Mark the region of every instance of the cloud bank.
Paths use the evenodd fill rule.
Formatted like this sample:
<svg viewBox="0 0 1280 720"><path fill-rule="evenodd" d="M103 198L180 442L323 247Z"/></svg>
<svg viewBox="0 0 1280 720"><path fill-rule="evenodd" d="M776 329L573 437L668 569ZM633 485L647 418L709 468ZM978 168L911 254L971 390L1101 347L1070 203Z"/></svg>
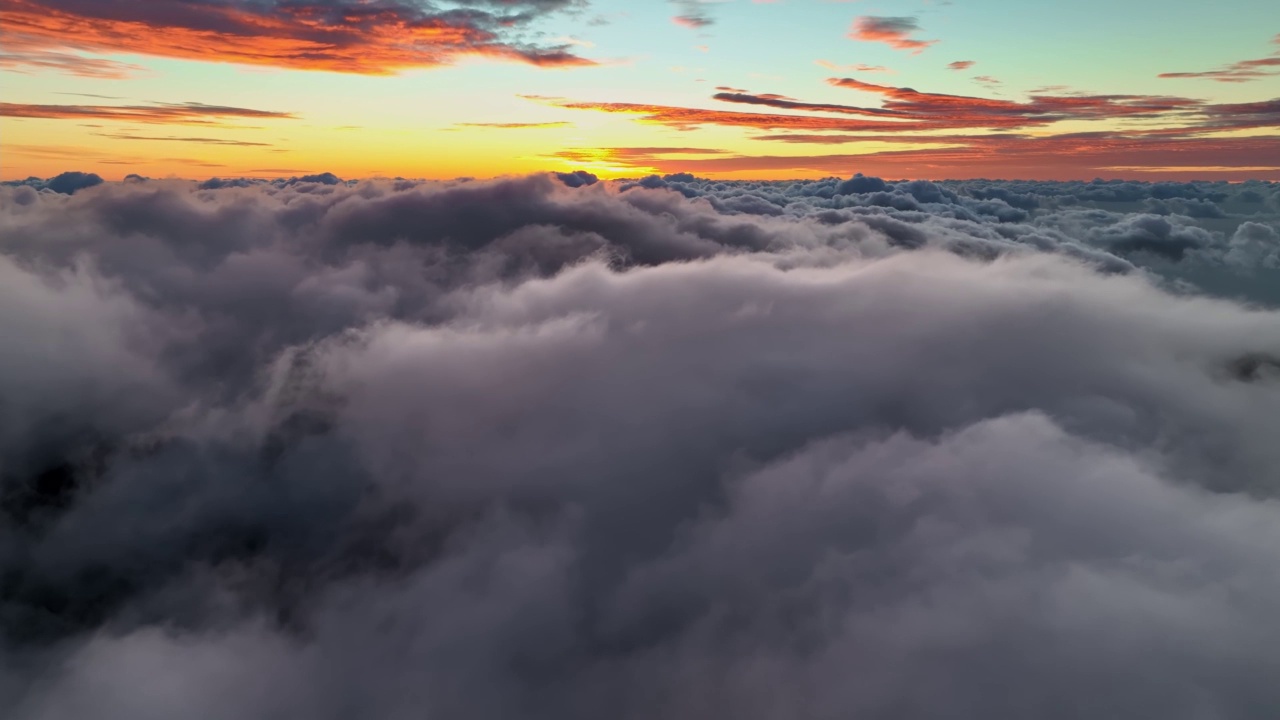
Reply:
<svg viewBox="0 0 1280 720"><path fill-rule="evenodd" d="M73 183L62 192L41 180L0 185L0 331L16 342L0 343L0 708L17 720L76 718L714 718L1271 717L1279 703L1280 508L1280 183L897 182L864 175L807 182L709 182L684 173L607 183L581 171L478 182L346 181L328 174L276 181Z"/></svg>

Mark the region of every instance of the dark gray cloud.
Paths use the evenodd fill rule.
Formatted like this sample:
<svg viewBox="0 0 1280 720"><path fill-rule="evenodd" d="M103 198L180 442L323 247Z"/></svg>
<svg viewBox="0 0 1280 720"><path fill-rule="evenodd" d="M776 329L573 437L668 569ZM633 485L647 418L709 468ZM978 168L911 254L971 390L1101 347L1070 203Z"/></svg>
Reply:
<svg viewBox="0 0 1280 720"><path fill-rule="evenodd" d="M1274 184L907 182L864 177L797 182L717 182L682 174L611 183L570 172L490 181L345 181L328 173L282 180L108 182L65 196L35 183L0 186L0 332L25 342L0 344L0 708L17 720L300 717L941 718L1044 717L1270 718L1280 702L1279 560L1280 246ZM1211 202L1220 214L1179 212Z"/></svg>

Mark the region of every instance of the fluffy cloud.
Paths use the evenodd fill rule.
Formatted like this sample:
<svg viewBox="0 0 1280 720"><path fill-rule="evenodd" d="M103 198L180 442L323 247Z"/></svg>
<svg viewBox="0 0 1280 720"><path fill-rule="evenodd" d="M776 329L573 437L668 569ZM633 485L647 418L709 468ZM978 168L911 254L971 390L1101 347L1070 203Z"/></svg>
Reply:
<svg viewBox="0 0 1280 720"><path fill-rule="evenodd" d="M921 40L911 37L920 30L919 21L915 17L863 16L856 19L849 33L849 37L859 41L884 43L895 49L912 51L917 54L939 41L935 40Z"/></svg>
<svg viewBox="0 0 1280 720"><path fill-rule="evenodd" d="M1280 308L1276 184L893 182L865 176L809 182L713 182L682 174L606 183L580 171L482 182L345 181L327 174L284 181L106 183L68 195L28 184L0 187L0 332L26 340L1 346L0 703L12 718L525 717L1078 717L1083 715L1264 718L1280 703L1276 485L1280 464ZM1220 214L1180 213L1211 202Z"/></svg>

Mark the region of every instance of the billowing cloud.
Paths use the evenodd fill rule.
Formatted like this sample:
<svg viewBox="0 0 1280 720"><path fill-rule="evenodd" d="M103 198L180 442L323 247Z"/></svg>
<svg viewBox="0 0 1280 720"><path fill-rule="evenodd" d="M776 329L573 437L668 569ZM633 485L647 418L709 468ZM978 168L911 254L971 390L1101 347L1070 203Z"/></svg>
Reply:
<svg viewBox="0 0 1280 720"><path fill-rule="evenodd" d="M855 20L849 34L850 38L861 41L882 43L899 50L910 50L914 53L918 53L939 41L935 40L922 40L911 37L920 30L919 21L913 17L883 16L862 16Z"/></svg>
<svg viewBox="0 0 1280 720"><path fill-rule="evenodd" d="M9 52L76 50L103 53L127 53L201 61L228 62L296 69L384 75L408 68L445 66L463 58L476 56L553 67L589 65L594 63L569 51L567 45L546 45L525 41L531 22L574 5L574 0L457 0L441 5L395 0L370 3L359 0L196 0L175 4L80 0L3 0L4 24L2 38Z"/></svg>
<svg viewBox="0 0 1280 720"><path fill-rule="evenodd" d="M346 181L329 174L275 181L101 183L64 196L37 183L0 185L0 333L25 340L0 346L0 705L13 720L169 718L709 718L1074 717L1269 718L1280 699L1279 573L1280 289L1278 183L892 181L860 174L807 182L717 182L684 173L620 183L568 172L481 182Z"/></svg>

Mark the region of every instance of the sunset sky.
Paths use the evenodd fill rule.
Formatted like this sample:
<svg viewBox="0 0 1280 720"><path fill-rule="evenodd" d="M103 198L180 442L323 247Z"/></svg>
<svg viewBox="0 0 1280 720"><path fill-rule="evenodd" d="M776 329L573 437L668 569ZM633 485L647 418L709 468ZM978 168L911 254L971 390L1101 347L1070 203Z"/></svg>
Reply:
<svg viewBox="0 0 1280 720"><path fill-rule="evenodd" d="M81 169L114 180L131 173L155 177L286 176L330 171L344 177L391 176L443 178L582 169L608 178L685 171L710 178L810 178L863 172L887 177L1077 179L1280 179L1280 6L1273 0L1223 0L1214 4L1141 0L1011 4L1002 0L705 0L0 0L0 177L9 180Z"/></svg>

